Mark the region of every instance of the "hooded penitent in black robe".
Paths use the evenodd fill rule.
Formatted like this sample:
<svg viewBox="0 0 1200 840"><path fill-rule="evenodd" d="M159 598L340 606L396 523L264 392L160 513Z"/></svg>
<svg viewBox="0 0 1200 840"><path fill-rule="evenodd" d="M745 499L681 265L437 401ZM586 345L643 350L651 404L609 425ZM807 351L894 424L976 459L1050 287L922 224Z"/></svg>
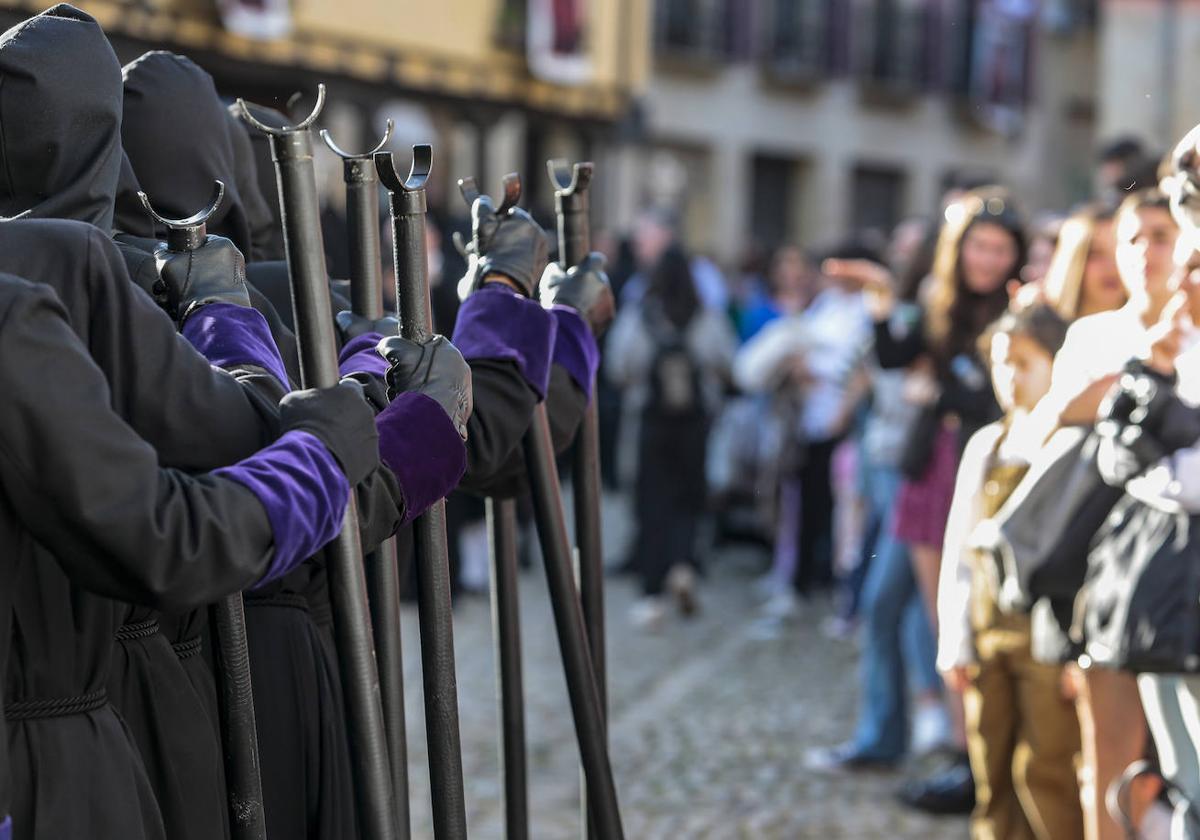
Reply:
<svg viewBox="0 0 1200 840"><path fill-rule="evenodd" d="M120 148L121 80L119 64L100 28L84 14L61 6L14 29L0 46L0 70L4 75L5 96L0 117L7 125L23 125L22 132L6 138L5 151L10 170L20 169L20 178L8 184L1 197L4 215L82 220L112 231L114 195L124 165L123 189L136 191ZM123 717L141 751L169 837L202 840L228 835L214 683L191 632L182 640L172 640L160 633L157 613L143 604L124 607L105 686L111 701ZM45 246L34 237L25 245L14 243L1 258L8 269L35 280L56 283L69 301L73 296L61 287L76 279L71 272L91 269L77 265L52 273L38 256ZM211 467L230 462L220 453L207 446L196 451L196 462ZM132 369L149 367L130 347L122 362ZM124 308L100 299L96 302L112 317L126 314ZM113 326L136 338L139 332L118 320ZM212 414L213 421L227 424L237 420ZM152 353L152 348L139 343L138 352ZM171 641L183 641L177 654ZM154 233L144 226L135 232ZM164 418L177 425L181 418ZM154 272L153 259L146 268Z"/></svg>
<svg viewBox="0 0 1200 840"><path fill-rule="evenodd" d="M327 591L325 565L319 558L272 585L244 597L256 712L267 830L271 837L334 838L357 836L346 718L336 664L323 644L312 614L310 599L318 603L318 612L328 617L328 595L313 597L314 590ZM189 205L203 206L216 178L228 185L221 211L208 223L209 232L227 236L247 255L251 251L249 218L238 185L238 166L231 134L239 130L218 98L210 76L185 57L153 51L125 67L123 143L135 175L163 215L190 215ZM118 227L139 215L139 208L117 202ZM294 339L284 355L294 375L299 371ZM286 278L286 264L274 263L268 271Z"/></svg>
<svg viewBox="0 0 1200 840"><path fill-rule="evenodd" d="M103 324L75 318L47 285L0 277L0 384L8 400L0 422L0 571L6 584L0 591L0 665L5 671L4 699L10 767L0 778L0 797L11 797L14 836L20 840L81 837L121 840L166 837L137 749L105 695L104 684L120 599L174 609L217 598L285 572L336 532L349 487L330 453L310 434L295 432L230 468L196 478L162 465L176 454L182 463L199 434L163 435L157 397L176 409L195 398L215 398L235 413L254 410L231 378L202 363L178 365L170 383L104 374L115 348ZM186 342L153 328L148 338L171 357L188 358ZM76 305L98 293L131 288L125 278L116 283L79 283ZM87 233L86 225L30 221L23 226L58 225L54 233ZM217 434L218 445L238 445L236 438ZM324 523L296 542L312 521ZM143 433L162 438L157 450Z"/></svg>
<svg viewBox="0 0 1200 840"><path fill-rule="evenodd" d="M73 219L90 222L109 232L112 227L113 190L120 164L120 66L103 34L93 20L69 7L58 7L11 30L0 44L0 69L4 90L0 122L23 127L4 139L5 170L15 175L0 190L0 215ZM111 659L107 652L102 658L105 687L141 746L171 837L219 838L227 834L220 745L204 697L194 691L167 639L158 633L152 610L142 606L117 608L120 628L97 624L95 645L112 645L114 630L119 638ZM47 271L46 257L61 263L62 253L51 253L35 236L27 241L6 222L8 237L1 259L10 270L39 281L49 277L62 286L78 279L91 268L84 264L67 265L64 272ZM100 297L98 305L114 315L121 309ZM137 335L130 325L108 325L132 338ZM146 361L134 362L131 345L123 361L147 369ZM157 725L151 709L163 710L168 723ZM96 252L82 260L100 262L112 251ZM96 237L85 234L75 242L92 243ZM116 278L118 267L100 266ZM148 311L143 313L161 325L161 317ZM85 308L75 315L90 318L94 315ZM111 335L102 342L114 350Z"/></svg>

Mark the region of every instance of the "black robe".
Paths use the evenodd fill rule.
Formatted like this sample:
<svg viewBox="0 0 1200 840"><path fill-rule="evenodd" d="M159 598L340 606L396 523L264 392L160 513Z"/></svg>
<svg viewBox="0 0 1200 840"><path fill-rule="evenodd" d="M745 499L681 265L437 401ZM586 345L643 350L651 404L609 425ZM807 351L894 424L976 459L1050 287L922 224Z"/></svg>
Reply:
<svg viewBox="0 0 1200 840"><path fill-rule="evenodd" d="M232 463L272 440L278 429L274 403L260 398L227 375L217 373L181 338L155 304L130 282L113 244L100 231L78 222L18 221L0 224L0 269L36 277L61 293L74 327L110 380L116 406L134 429L157 446L162 463L194 471ZM130 725L145 749L151 768L167 771L153 780L164 810L179 818L181 809L205 835L173 831L172 836L221 837L225 820L219 743L202 695L190 694L191 687L167 641L158 634L139 635L120 641L113 652L112 638L130 608L105 605L107 620L91 625L97 647L79 660L96 659L95 675L104 675L116 701L139 704L126 707ZM182 711L163 716L138 715L137 711L177 708ZM19 668L9 670L9 682L18 677ZM114 654L116 672L109 668ZM129 681L113 680L123 674Z"/></svg>
<svg viewBox="0 0 1200 840"><path fill-rule="evenodd" d="M210 601L255 582L268 567L273 536L264 510L240 483L210 477L194 478L160 465L190 437L153 426L162 402L175 407L204 391L235 413L247 407L245 392L227 375L213 370L196 354L192 383L180 364L167 382L103 366L128 342L64 308L46 285L11 279L0 285L0 382L8 401L0 417L0 540L6 584L0 592L11 620L0 625L15 831L20 838L135 838L164 836L142 764L125 728L103 696L118 608L114 598L172 610ZM134 317L127 323L151 327L137 339L170 355L189 349L169 330ZM100 291L140 293L121 276ZM77 291L76 305L96 287Z"/></svg>
<svg viewBox="0 0 1200 840"><path fill-rule="evenodd" d="M357 834L346 717L332 644L332 625L325 560L320 555L282 579L245 598L267 828L270 837L350 838ZM252 160L247 157L249 142L218 98L209 75L184 57L152 52L125 67L123 140L135 177L164 213L186 215L205 203L217 178L228 186L222 209L209 223L210 233L228 236L247 257L253 252L251 235L261 235L266 204L252 179ZM290 330L291 299L280 311L255 287L256 282L277 280L286 293L287 271L284 263L261 263L247 266L253 305L264 314L294 384L300 384L297 344ZM383 468L356 489L365 545L377 544L396 528L399 517L399 490L389 472ZM151 241L118 235L126 260L143 271L154 272ZM134 228L146 214L122 190L116 206L117 229ZM185 624L194 630L198 623L193 615Z"/></svg>

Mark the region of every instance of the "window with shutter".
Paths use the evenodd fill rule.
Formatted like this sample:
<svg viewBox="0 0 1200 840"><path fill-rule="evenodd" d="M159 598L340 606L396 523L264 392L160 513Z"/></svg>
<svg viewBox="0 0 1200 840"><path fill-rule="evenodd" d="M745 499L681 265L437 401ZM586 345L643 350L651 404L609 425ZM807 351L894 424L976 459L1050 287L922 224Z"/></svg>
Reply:
<svg viewBox="0 0 1200 840"><path fill-rule="evenodd" d="M1035 10L1033 0L978 0L977 22L972 41L968 94L976 119L993 130L1011 134L1020 129L1030 88L1029 78Z"/></svg>
<svg viewBox="0 0 1200 840"><path fill-rule="evenodd" d="M901 96L918 93L927 86L930 74L929 49L930 23L934 16L933 8L929 0L855 0L855 75L868 84L868 89L884 95Z"/></svg>
<svg viewBox="0 0 1200 840"><path fill-rule="evenodd" d="M781 82L809 82L828 77L845 68L850 18L849 0L766 0L766 12L763 16L763 66L770 79Z"/></svg>
<svg viewBox="0 0 1200 840"><path fill-rule="evenodd" d="M722 63L731 56L737 44L728 24L732 0L655 0L655 45L658 57L671 62L702 66Z"/></svg>

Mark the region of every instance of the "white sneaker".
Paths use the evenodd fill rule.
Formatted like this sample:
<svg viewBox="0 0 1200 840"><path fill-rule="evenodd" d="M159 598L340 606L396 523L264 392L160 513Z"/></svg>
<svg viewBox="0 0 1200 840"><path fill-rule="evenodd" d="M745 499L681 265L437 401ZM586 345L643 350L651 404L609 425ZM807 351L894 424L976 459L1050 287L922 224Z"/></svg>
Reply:
<svg viewBox="0 0 1200 840"><path fill-rule="evenodd" d="M629 613L629 621L635 628L650 632L656 632L661 629L667 614L667 609L663 598L659 597L648 596L640 599L631 606Z"/></svg>
<svg viewBox="0 0 1200 840"><path fill-rule="evenodd" d="M800 611L800 603L794 591L790 588L776 593L764 604L760 611L762 616L778 620L787 620L797 617Z"/></svg>
<svg viewBox="0 0 1200 840"><path fill-rule="evenodd" d="M858 626L854 621L838 616L829 616L821 623L821 632L826 638L836 641L848 641L853 639Z"/></svg>
<svg viewBox="0 0 1200 840"><path fill-rule="evenodd" d="M913 716L911 739L911 752L917 756L927 756L950 742L951 728L948 714L940 702L922 702L918 704Z"/></svg>

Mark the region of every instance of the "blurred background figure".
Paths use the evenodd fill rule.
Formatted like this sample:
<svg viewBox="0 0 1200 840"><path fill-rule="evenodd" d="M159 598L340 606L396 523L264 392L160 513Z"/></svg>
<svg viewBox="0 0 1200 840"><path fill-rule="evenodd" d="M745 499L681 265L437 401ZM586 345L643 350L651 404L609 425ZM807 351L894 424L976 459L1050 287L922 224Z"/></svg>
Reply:
<svg viewBox="0 0 1200 840"><path fill-rule="evenodd" d="M609 335L606 348L606 369L611 381L623 387L630 416L635 417L637 466L634 493L635 534L631 560L641 579L642 597L629 616L636 625L655 630L668 614L664 595L671 594L685 617L696 610L696 578L699 526L708 501L704 468L709 427L725 384L736 338L725 316L702 305L688 259L681 249L669 244L646 275L646 290L634 303L626 302Z"/></svg>

